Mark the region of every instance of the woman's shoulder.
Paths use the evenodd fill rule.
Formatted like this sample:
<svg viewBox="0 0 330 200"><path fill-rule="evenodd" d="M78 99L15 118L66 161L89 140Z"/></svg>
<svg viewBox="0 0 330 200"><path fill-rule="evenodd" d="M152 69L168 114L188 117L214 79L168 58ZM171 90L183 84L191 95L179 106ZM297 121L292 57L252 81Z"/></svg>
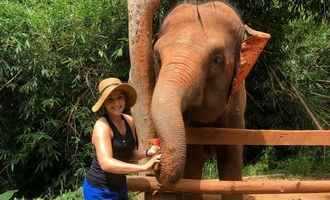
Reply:
<svg viewBox="0 0 330 200"><path fill-rule="evenodd" d="M97 119L94 125L92 137L92 143L95 144L96 144L96 141L105 140L109 135L112 139L112 136L113 134L109 124L108 123L107 119L105 117L101 117Z"/></svg>
<svg viewBox="0 0 330 200"><path fill-rule="evenodd" d="M106 118L105 117L101 117L97 119L94 126L94 129L109 129L110 127L108 122Z"/></svg>
<svg viewBox="0 0 330 200"><path fill-rule="evenodd" d="M133 122L133 117L131 115L125 114L124 113L122 114L124 118L128 120Z"/></svg>
<svg viewBox="0 0 330 200"><path fill-rule="evenodd" d="M133 127L134 125L134 121L133 117L127 114L122 114L122 115L129 124L129 125Z"/></svg>
<svg viewBox="0 0 330 200"><path fill-rule="evenodd" d="M101 116L103 117L100 117L97 119L95 124L99 123L103 124L101 123L104 123L108 124L108 122L105 116Z"/></svg>

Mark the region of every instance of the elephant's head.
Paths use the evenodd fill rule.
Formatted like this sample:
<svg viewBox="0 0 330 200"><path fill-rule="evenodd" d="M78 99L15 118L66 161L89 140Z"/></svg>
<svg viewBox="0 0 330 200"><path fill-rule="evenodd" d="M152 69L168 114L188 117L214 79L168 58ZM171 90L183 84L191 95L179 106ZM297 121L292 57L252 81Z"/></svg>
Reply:
<svg viewBox="0 0 330 200"><path fill-rule="evenodd" d="M235 10L227 3L213 1L199 5L193 4L182 4L173 9L163 22L157 39L154 44L152 53L155 61L154 69L156 79L151 102L151 114L155 129L161 140L161 149L162 155L159 181L165 185L175 182L181 177L185 165L186 147L183 113L189 111L196 120L204 122L213 122L223 114L226 106L232 95L240 91L246 77L270 37L268 34L255 31L244 25Z"/></svg>

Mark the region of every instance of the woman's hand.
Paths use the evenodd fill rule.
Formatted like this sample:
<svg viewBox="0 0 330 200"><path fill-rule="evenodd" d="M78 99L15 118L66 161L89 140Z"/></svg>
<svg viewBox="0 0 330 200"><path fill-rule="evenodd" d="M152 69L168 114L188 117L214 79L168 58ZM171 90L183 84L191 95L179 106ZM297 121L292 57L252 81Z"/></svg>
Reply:
<svg viewBox="0 0 330 200"><path fill-rule="evenodd" d="M143 169L146 170L144 171L151 170L155 164L160 163L161 154L156 154L158 155L155 155L143 165Z"/></svg>
<svg viewBox="0 0 330 200"><path fill-rule="evenodd" d="M159 152L160 148L160 147L156 145L152 145L151 147L147 149L146 154L147 157L151 157L155 155Z"/></svg>

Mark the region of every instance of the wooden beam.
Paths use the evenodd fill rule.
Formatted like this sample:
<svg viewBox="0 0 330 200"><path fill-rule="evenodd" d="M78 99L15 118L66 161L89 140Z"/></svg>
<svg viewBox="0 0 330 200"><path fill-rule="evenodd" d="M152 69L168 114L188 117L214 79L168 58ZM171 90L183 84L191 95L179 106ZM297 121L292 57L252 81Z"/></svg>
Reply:
<svg viewBox="0 0 330 200"><path fill-rule="evenodd" d="M292 194L252 194L244 195L244 200L330 200L330 193L296 193ZM221 195L217 194L203 194L203 199L212 200L221 200Z"/></svg>
<svg viewBox="0 0 330 200"><path fill-rule="evenodd" d="M290 145L313 146L330 146L330 130L263 130L241 129L219 128L188 128L186 132L186 136L187 144L219 145Z"/></svg>
<svg viewBox="0 0 330 200"><path fill-rule="evenodd" d="M205 180L183 179L179 180L179 182L174 185L167 188L159 188L157 180L153 177L128 176L128 187L129 191L147 191L149 192L157 190L167 192L176 192L199 193L211 193L234 194L271 194L294 193L321 193L330 192L330 181L296 181L280 180L250 181L221 181L212 179Z"/></svg>

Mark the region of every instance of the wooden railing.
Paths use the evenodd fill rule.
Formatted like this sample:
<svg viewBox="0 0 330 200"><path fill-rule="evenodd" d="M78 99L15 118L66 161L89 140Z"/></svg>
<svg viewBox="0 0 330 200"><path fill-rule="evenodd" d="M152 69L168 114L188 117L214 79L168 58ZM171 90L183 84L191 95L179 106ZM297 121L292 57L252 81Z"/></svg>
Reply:
<svg viewBox="0 0 330 200"><path fill-rule="evenodd" d="M148 192L156 190L163 191L198 193L214 193L233 194L237 193L246 194L267 194L290 193L321 193L330 192L330 180L314 181L299 181L277 180L253 181L233 181L209 180L204 180L182 179L174 185L166 188L160 187L157 181L154 177L136 176L128 176L128 185L130 191L143 191ZM259 130L239 129L217 128L189 128L186 132L186 138L187 144L212 145L263 145L308 146L330 146L330 130Z"/></svg>

